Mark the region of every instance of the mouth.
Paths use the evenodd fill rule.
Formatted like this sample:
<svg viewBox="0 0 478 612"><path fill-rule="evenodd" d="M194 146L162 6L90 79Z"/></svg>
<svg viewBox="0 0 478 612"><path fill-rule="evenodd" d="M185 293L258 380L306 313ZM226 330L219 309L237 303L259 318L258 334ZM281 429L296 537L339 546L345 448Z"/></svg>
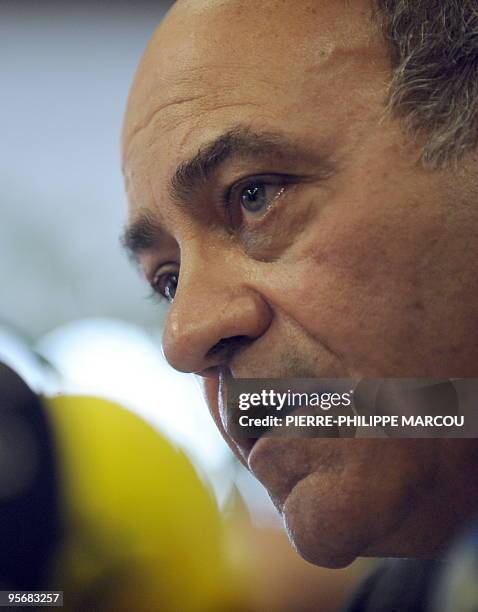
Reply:
<svg viewBox="0 0 478 612"><path fill-rule="evenodd" d="M256 444L261 438L242 438L244 439L237 440L233 439L234 444L237 446L248 467L249 467L249 459L252 452Z"/></svg>
<svg viewBox="0 0 478 612"><path fill-rule="evenodd" d="M228 406L228 390L233 381L237 381L228 367L222 367L217 372L218 378L217 397L218 415L220 419L222 432L230 446L240 460L249 470L254 471L251 466L253 454L261 455L262 453L253 453L257 448L267 447L270 441L280 438L304 438L338 437L336 432L330 433L330 427L325 430L321 424L311 428L311 431L299 431L297 426L282 427L282 422L278 423L268 421L256 427L249 425L248 430L240 431L242 427L238 427L238 412L233 410L237 408L234 402L232 408ZM294 415L306 417L314 415L314 406L292 406L284 409L281 415ZM257 408L254 416L259 418L254 420L260 420L261 415ZM246 437L247 433L253 433L255 437ZM241 379L247 379L247 376L240 376ZM271 406L267 402L264 406Z"/></svg>
<svg viewBox="0 0 478 612"><path fill-rule="evenodd" d="M255 445L261 438L257 437L253 438L241 437L234 435L230 428L227 416L227 382L233 378L229 368L221 368L219 375L218 402L219 414L224 431L234 447L237 449L237 454L242 463L247 467L249 463L249 457Z"/></svg>

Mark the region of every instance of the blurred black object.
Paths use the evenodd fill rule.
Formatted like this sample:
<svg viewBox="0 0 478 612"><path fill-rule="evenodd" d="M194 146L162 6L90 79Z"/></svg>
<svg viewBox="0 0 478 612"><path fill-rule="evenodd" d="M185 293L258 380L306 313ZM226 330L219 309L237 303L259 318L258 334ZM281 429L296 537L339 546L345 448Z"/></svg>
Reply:
<svg viewBox="0 0 478 612"><path fill-rule="evenodd" d="M478 515L474 523L465 530L462 535L455 543L450 552L435 595L433 612L478 612Z"/></svg>
<svg viewBox="0 0 478 612"><path fill-rule="evenodd" d="M12 369L0 362L0 581L0 589L32 590L44 588L47 583L48 562L60 536L58 485L54 457L52 434L46 415L38 398Z"/></svg>

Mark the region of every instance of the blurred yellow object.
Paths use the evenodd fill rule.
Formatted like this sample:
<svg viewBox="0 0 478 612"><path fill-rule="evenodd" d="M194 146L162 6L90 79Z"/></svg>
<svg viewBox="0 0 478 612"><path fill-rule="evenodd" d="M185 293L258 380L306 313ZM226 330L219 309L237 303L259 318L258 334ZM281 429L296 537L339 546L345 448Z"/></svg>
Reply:
<svg viewBox="0 0 478 612"><path fill-rule="evenodd" d="M52 586L64 590L65 610L103 611L220 612L244 609L238 603L238 594L232 580L224 549L223 526L213 498L198 476L186 456L171 445L163 436L134 414L111 402L91 397L60 396L55 398L42 398L54 430L59 470L64 537L52 571Z"/></svg>

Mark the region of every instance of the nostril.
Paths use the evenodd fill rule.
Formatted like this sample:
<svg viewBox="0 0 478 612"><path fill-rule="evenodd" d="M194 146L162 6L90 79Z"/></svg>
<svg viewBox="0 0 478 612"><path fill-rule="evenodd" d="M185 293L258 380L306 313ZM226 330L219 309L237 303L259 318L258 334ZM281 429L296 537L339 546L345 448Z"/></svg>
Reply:
<svg viewBox="0 0 478 612"><path fill-rule="evenodd" d="M222 339L218 342L208 351L207 356L211 356L215 355L223 350L224 350L227 345L227 340L223 339Z"/></svg>
<svg viewBox="0 0 478 612"><path fill-rule="evenodd" d="M244 335L239 336L233 336L229 338L223 338L212 347L208 352L206 356L208 357L217 356L220 352L225 352L229 353L250 342L250 339Z"/></svg>

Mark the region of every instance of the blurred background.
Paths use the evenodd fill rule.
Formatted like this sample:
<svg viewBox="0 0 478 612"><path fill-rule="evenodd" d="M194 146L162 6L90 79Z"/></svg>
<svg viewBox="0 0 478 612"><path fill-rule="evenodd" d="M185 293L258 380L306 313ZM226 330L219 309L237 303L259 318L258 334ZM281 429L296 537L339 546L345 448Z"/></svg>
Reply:
<svg viewBox="0 0 478 612"><path fill-rule="evenodd" d="M142 418L163 438L189 458L203 486L211 492L227 526L224 538L228 561L245 579L239 610L337 610L370 565L364 562L343 571L326 571L307 564L291 550L275 512L264 491L234 459L210 420L194 378L174 372L165 362L161 351L160 338L164 310L147 298L148 291L120 248L119 237L125 218L126 206L119 160L119 143L122 117L132 77L147 40L172 3L164 0L83 2L2 0L0 7L1 144L0 149L0 358L20 373L34 391L45 395L83 395L112 400Z"/></svg>

